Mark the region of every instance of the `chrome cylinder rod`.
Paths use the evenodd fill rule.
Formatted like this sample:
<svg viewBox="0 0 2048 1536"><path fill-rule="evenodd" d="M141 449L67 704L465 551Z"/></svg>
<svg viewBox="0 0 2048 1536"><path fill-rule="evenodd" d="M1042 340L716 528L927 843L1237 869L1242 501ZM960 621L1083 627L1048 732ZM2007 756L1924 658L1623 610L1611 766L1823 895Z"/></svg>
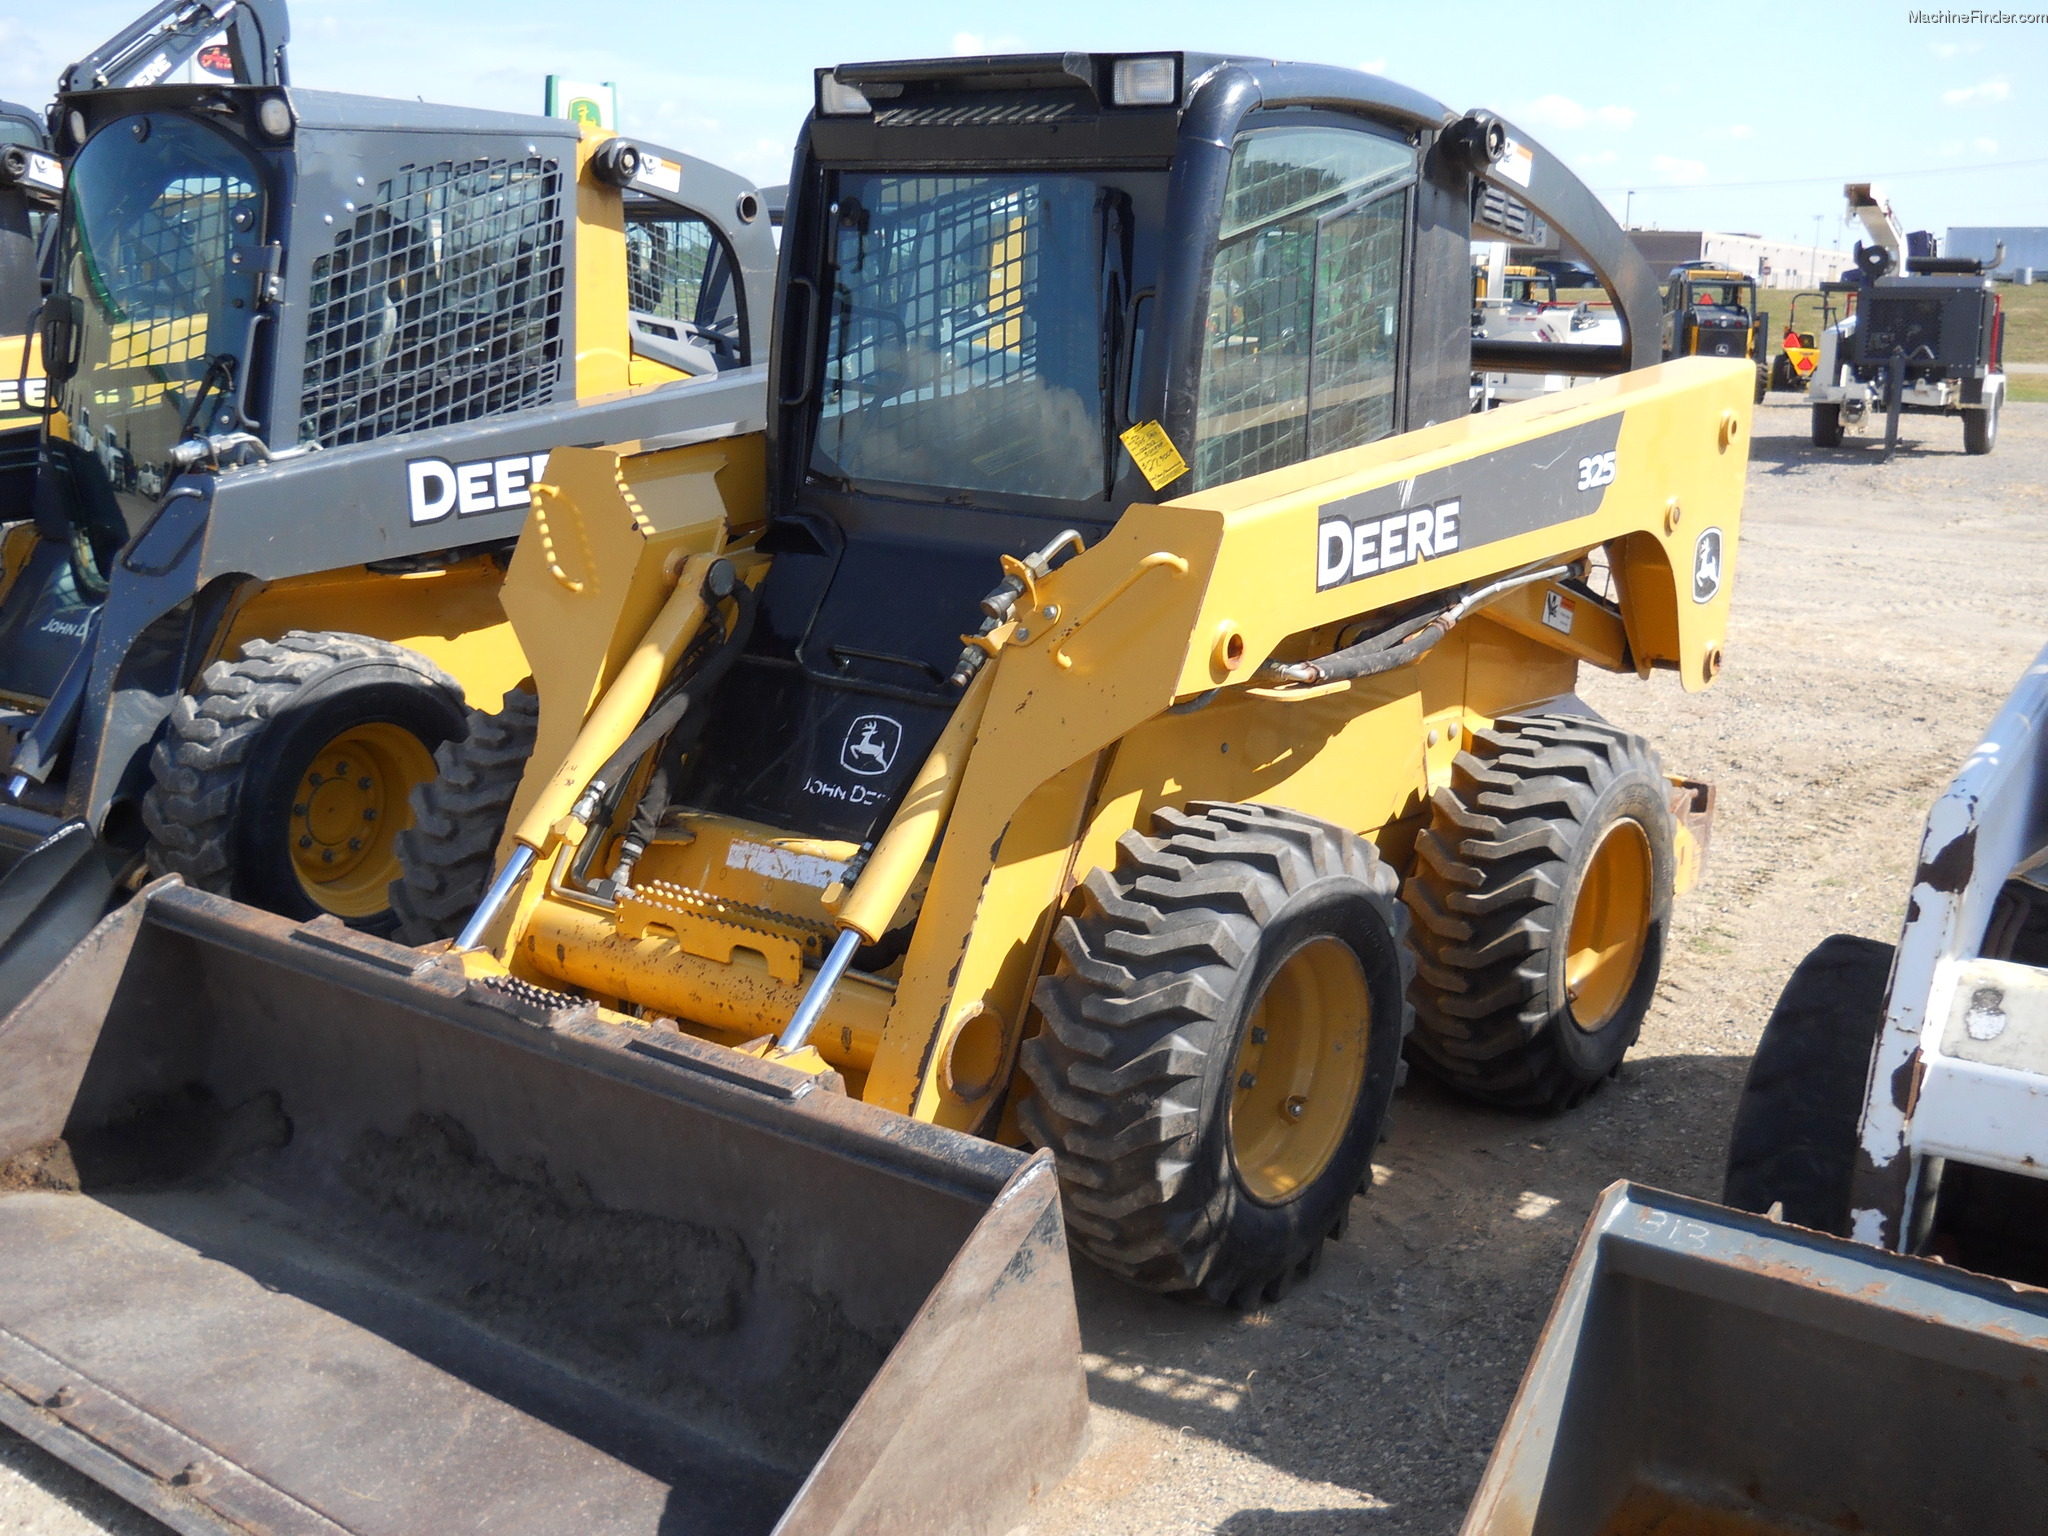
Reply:
<svg viewBox="0 0 2048 1536"><path fill-rule="evenodd" d="M864 939L859 929L843 929L818 970L808 991L778 1040L778 1048L786 1052L802 1048L807 1042L832 994Z"/></svg>
<svg viewBox="0 0 2048 1536"><path fill-rule="evenodd" d="M455 942L454 948L459 951L475 949L483 946L485 935L514 890L535 864L535 850L521 843L494 880Z"/></svg>

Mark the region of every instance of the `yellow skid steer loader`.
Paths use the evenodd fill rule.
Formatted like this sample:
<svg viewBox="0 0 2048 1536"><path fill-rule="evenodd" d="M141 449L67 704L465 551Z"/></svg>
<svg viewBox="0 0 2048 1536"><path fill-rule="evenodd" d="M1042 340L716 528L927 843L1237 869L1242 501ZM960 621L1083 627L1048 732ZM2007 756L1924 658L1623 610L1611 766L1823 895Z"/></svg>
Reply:
<svg viewBox="0 0 2048 1536"><path fill-rule="evenodd" d="M1407 1060L1493 1103L1561 1111L1597 1088L1632 1043L1654 991L1670 900L1699 876L1712 797L1575 698L1580 663L1705 687L1720 668L1746 458L1748 365L1658 358L1656 286L1607 213L1555 159L1500 122L1349 71L1208 56L1066 54L846 66L820 74L790 183L764 434L555 451L501 589L531 680L442 751L399 844L401 945L323 917L301 927L168 880L145 889L0 1027L0 1251L0 1283L0 1416L187 1530L413 1531L480 1517L491 1530L1008 1531L1073 1457L1084 1403L1065 1239L1137 1284L1243 1306L1280 1296L1343 1230ZM1620 345L1569 349L1591 385L1468 417L1472 369L1554 370L1551 348L1471 339L1466 252L1541 218L1586 252L1625 318Z"/></svg>

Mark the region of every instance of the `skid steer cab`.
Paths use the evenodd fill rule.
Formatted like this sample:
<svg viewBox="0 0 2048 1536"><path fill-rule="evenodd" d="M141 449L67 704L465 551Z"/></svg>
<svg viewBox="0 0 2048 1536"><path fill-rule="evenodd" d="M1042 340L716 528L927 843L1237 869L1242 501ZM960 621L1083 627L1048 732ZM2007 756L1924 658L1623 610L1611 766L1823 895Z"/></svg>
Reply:
<svg viewBox="0 0 2048 1536"><path fill-rule="evenodd" d="M32 519L13 524L0 548L0 750L9 756L0 831L10 861L42 848L41 872L0 893L0 970L77 936L30 944L21 925L79 882L81 910L104 901L109 881L166 872L300 919L325 912L373 929L391 924L386 894L412 787L432 777L434 749L463 733L469 701L493 705L530 671L494 595L553 448L759 423L774 254L768 219L751 184L706 162L565 122L251 84L89 89L59 98L69 169L52 292L38 325L53 388Z"/></svg>
<svg viewBox="0 0 2048 1536"><path fill-rule="evenodd" d="M1666 357L1707 356L1754 359L1756 367L1755 401L1761 402L1770 382L1765 357L1768 347L1769 316L1758 311L1755 282L1747 274L1710 263L1686 263L1671 270L1664 296L1664 348Z"/></svg>
<svg viewBox="0 0 2048 1536"><path fill-rule="evenodd" d="M53 154L40 113L22 104L0 101L0 525L29 516L38 442L46 393L34 323L44 296L44 262L63 186L61 163Z"/></svg>

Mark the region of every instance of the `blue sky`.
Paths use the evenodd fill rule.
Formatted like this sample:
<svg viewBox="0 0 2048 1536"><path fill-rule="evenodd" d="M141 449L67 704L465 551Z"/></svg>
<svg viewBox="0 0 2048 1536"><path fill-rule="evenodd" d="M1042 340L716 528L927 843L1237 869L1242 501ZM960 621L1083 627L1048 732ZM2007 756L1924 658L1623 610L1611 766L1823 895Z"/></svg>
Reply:
<svg viewBox="0 0 2048 1536"><path fill-rule="evenodd" d="M294 6L293 78L302 85L537 112L547 72L618 83L626 131L724 163L765 183L785 178L791 141L808 103L811 66L849 60L1017 50L1181 48L1296 58L1374 69L1459 107L1495 107L1574 163L1620 214L1631 201L1637 223L1747 231L1800 242L1845 239L1839 187L1844 179L1881 179L1909 228L1991 223L2048 224L2048 146L2037 130L2048 85L2048 26L1912 25L1908 5L1721 4L1705 7L1584 4L1326 4L1311 0L1038 1L1032 5L755 3L664 6L585 0L570 6L533 0L303 0ZM63 65L117 29L141 2L0 0L0 95L42 103Z"/></svg>

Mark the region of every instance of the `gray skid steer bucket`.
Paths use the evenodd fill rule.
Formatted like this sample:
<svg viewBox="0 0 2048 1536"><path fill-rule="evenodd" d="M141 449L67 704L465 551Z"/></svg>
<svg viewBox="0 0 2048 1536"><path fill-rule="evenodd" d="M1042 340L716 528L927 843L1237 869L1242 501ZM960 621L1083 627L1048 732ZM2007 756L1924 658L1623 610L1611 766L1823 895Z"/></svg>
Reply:
<svg viewBox="0 0 2048 1536"><path fill-rule="evenodd" d="M853 1103L801 1074L657 1029L615 1026L554 993L468 981L448 966L325 920L301 927L171 882L163 881L105 920L0 1027L0 1419L179 1530L191 1533L652 1533L1007 1532L1072 1461L1087 1409L1071 1280L1051 1162Z"/></svg>
<svg viewBox="0 0 2048 1536"><path fill-rule="evenodd" d="M40 840L0 876L0 1015L12 1010L97 924L112 899L116 881L108 853L83 822L69 822Z"/></svg>
<svg viewBox="0 0 2048 1536"><path fill-rule="evenodd" d="M1592 1215L1469 1513L1462 1536L1828 1536L1987 1536L2048 1528L2048 1294L1623 1182L1609 1188Z"/></svg>

